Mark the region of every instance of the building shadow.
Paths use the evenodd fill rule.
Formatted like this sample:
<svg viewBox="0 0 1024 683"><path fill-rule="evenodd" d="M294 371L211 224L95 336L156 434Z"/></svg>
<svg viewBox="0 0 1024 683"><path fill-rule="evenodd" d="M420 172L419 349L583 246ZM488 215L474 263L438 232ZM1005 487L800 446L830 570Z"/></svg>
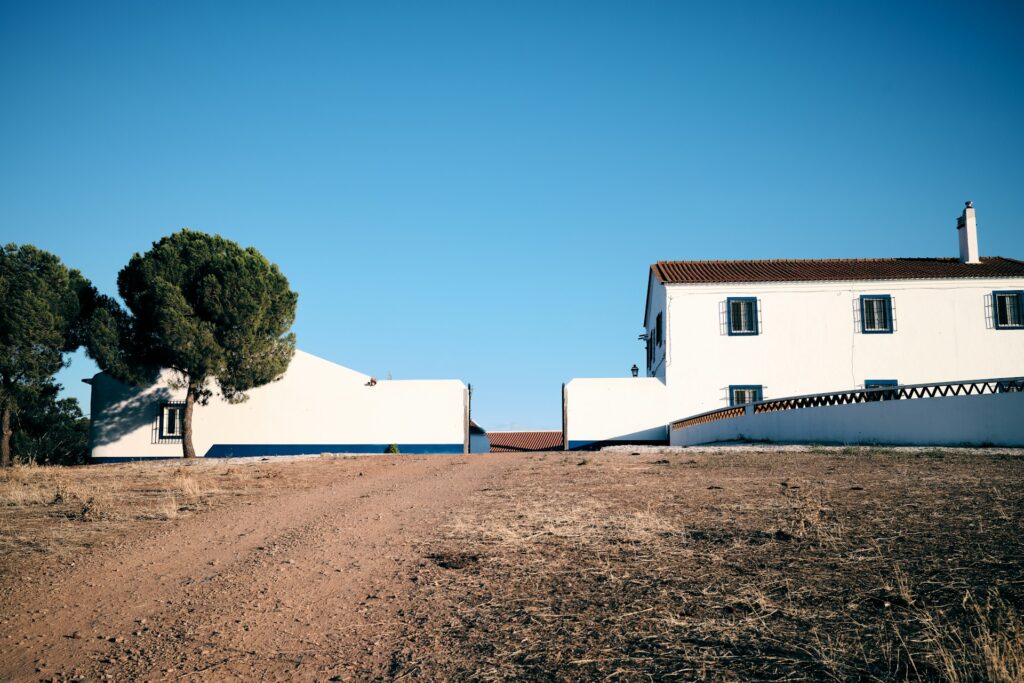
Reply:
<svg viewBox="0 0 1024 683"><path fill-rule="evenodd" d="M171 393L167 387L160 386L138 387L121 382L104 373L98 373L90 382L92 386L90 430L91 443L93 447L114 443L143 427L151 428L159 419L160 405L173 399Z"/></svg>

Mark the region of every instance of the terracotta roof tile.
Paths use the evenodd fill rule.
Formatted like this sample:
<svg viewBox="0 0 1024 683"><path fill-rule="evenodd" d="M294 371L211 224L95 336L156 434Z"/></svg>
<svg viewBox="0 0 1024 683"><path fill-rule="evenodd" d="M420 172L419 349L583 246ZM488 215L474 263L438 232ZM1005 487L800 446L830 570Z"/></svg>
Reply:
<svg viewBox="0 0 1024 683"><path fill-rule="evenodd" d="M562 431L535 431L533 432L488 432L491 452L518 452L541 451L562 450L563 446Z"/></svg>
<svg viewBox="0 0 1024 683"><path fill-rule="evenodd" d="M985 278L1024 277L1024 261L1001 257L982 257L980 264L965 264L954 258L833 259L811 260L709 261L659 261L650 267L662 283L675 284L830 281Z"/></svg>

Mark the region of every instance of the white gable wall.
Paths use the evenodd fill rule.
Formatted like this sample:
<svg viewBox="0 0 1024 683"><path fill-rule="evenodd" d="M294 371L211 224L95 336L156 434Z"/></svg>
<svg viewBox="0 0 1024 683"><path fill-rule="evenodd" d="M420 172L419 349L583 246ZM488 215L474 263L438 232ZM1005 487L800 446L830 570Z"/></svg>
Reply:
<svg viewBox="0 0 1024 683"><path fill-rule="evenodd" d="M231 405L216 395L207 406L196 406L193 421L193 440L197 453L248 455L274 451L293 452L300 446L323 446L325 450L382 450L392 442L405 450L463 452L466 432L466 387L459 380L379 380L375 386L365 386L371 377L298 350L283 378L278 381L250 391L247 402ZM154 386L144 389L131 388L102 373L93 379L92 416L93 458L179 457L181 450L180 441L159 440L159 407L164 401L184 401L184 391L169 388L170 371L166 371Z"/></svg>
<svg viewBox="0 0 1024 683"><path fill-rule="evenodd" d="M653 352L652 361L646 368L646 376L655 377L665 383L666 377L670 312L667 307L667 294L666 287L650 273L651 281L648 288L647 315L645 320L646 334L653 345ZM663 316L663 344L658 345L656 338L656 328L657 318L659 314Z"/></svg>
<svg viewBox="0 0 1024 683"><path fill-rule="evenodd" d="M769 398L862 388L866 379L895 379L904 384L1024 375L1024 330L997 330L992 322L992 290L1024 289L1022 279L997 280L949 280L869 282L767 283L728 285L668 285L669 358L666 384L679 411L673 420L728 405L728 385L763 385L763 398ZM863 293L891 295L895 331L891 334L864 334L860 326L860 297ZM724 304L728 297L758 297L759 335L728 336Z"/></svg>

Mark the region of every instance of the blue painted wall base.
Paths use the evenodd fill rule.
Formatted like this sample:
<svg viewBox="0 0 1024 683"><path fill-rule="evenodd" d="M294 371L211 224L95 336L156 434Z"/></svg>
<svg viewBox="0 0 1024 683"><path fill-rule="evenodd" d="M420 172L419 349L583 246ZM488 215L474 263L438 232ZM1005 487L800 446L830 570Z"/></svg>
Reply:
<svg viewBox="0 0 1024 683"><path fill-rule="evenodd" d="M568 443L568 450L596 450L608 446L644 445L645 446L669 446L668 440L610 440L598 441L576 440Z"/></svg>
<svg viewBox="0 0 1024 683"><path fill-rule="evenodd" d="M216 444L210 448L203 457L210 458L263 457L301 455L318 455L322 453L374 454L386 454L391 444L344 444L340 445L306 444ZM400 454L462 454L464 450L463 444L397 444ZM155 457L109 457L93 459L95 464L153 461L181 459L180 455Z"/></svg>
<svg viewBox="0 0 1024 683"><path fill-rule="evenodd" d="M180 455L176 456L142 457L119 456L113 457L90 458L90 464L105 464L154 461L165 461L169 460L182 459Z"/></svg>
<svg viewBox="0 0 1024 683"><path fill-rule="evenodd" d="M323 453L385 454L388 450L391 444L215 444L204 455L208 458L252 457L261 456L316 455ZM399 444L397 446L401 454L462 454L464 449L463 444Z"/></svg>

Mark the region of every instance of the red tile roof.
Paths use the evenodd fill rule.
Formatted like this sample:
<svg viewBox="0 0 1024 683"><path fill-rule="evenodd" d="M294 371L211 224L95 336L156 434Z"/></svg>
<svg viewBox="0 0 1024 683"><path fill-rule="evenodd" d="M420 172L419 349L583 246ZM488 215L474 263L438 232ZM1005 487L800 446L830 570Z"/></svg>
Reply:
<svg viewBox="0 0 1024 683"><path fill-rule="evenodd" d="M488 432L487 435L489 439L491 452L518 452L541 451L562 450L563 446L562 431L535 431L533 432Z"/></svg>
<svg viewBox="0 0 1024 683"><path fill-rule="evenodd" d="M651 266L652 272L662 283L675 284L773 282L837 281L1024 277L1024 261L1001 257L982 257L980 264L965 264L954 258L912 258L731 261L660 261Z"/></svg>

